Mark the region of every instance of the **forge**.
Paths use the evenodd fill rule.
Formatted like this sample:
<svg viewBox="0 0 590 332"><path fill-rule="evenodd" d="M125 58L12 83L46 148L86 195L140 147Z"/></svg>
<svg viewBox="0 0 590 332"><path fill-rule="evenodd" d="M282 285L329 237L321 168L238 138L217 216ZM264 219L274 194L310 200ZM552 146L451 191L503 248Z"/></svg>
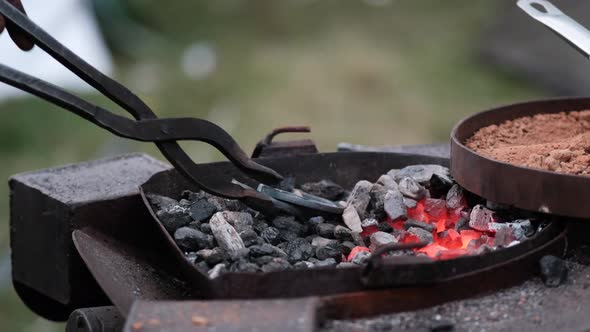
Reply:
<svg viewBox="0 0 590 332"><path fill-rule="evenodd" d="M214 327L225 331L255 329L273 331L286 324L291 331L378 330L384 326L403 329L454 327L473 329L476 323L490 323L486 313L467 322L456 316L479 302L490 303L483 295L494 296L494 308L516 306L513 293L526 294L533 288L536 301L561 302L572 293L584 294L586 266L579 263L589 258L584 241L574 234L567 235L566 228L584 229L584 221L494 205L476 196L460 200L470 215L447 219L433 218L425 211L428 198L419 199L414 208L407 208L406 220L392 220L387 216L363 228L366 250L355 245L350 251L374 251L363 261L349 265L349 255L343 255L326 265L295 267L296 262L286 269L265 271L260 264L254 271L232 270L229 259L226 272L211 279L208 271L200 271L194 252L178 245L174 235L161 221L158 206L150 202L149 196L168 197L179 204L198 201L197 188L167 165L144 155L128 155L98 161L15 175L11 180L11 237L14 285L23 301L41 316L56 320L68 320L70 330L79 324L87 331L104 331L101 326L112 326L112 330L207 330ZM296 179L294 186L308 188L327 179L350 191L363 179L376 182L388 171L418 165L448 166L448 159L420 154L351 151L331 153L298 153L260 159L261 163L280 170ZM473 215L481 208L483 212L495 210L492 223L514 222L527 216L536 230L517 243L506 242L499 249L494 246L498 233L474 230L468 223L458 226L459 219ZM540 316L547 320L557 312L540 305L525 312L495 309L496 319L487 328L492 331L494 325L505 328L508 321L519 320L513 327L529 326ZM429 228L438 242L416 248L407 223ZM541 273L542 257L565 257L570 258L563 262L574 275L566 282L553 262L546 266L551 270ZM408 234L392 245L371 248L371 235L384 231L388 234ZM207 164L239 178L239 171L230 163ZM474 238L462 237L460 241L439 242L450 236L447 230L456 230L459 235L474 233ZM539 281L539 274L552 279L560 288L550 288ZM253 217L258 214L247 207L231 206L231 200L224 200L230 210L246 209ZM575 330L588 322L572 313ZM457 313L440 316L447 306L459 306ZM342 245L335 235L321 233L330 240ZM466 253L470 243L484 249ZM421 247L439 249L420 254ZM276 217L269 217L267 228L271 228ZM349 227L341 220L337 226Z"/></svg>

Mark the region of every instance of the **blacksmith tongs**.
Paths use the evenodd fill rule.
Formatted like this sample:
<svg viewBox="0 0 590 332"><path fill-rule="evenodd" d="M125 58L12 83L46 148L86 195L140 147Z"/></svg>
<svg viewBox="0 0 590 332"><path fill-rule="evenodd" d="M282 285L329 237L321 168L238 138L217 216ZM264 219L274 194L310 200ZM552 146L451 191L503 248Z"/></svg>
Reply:
<svg viewBox="0 0 590 332"><path fill-rule="evenodd" d="M250 159L233 138L220 127L206 120L193 118L173 118L159 119L146 103L124 86L103 74L52 37L5 0L0 0L0 13L8 23L21 29L38 46L80 78L131 114L135 120L115 114L101 107L80 98L50 83L0 64L0 81L41 98L69 111L118 136L145 142L154 142L165 157L178 171L205 191L218 196L233 199L238 199L255 208L268 211L272 209L285 210L294 213L299 207L331 213L337 213L342 209L334 203L318 198L307 196L303 199L293 193L280 191L271 186L280 182L282 176L275 171ZM270 186L261 185L259 190L225 179L222 174L211 174L210 168L206 173L202 166L194 163L176 141L192 140L205 142L213 146L221 152L244 173L253 179Z"/></svg>

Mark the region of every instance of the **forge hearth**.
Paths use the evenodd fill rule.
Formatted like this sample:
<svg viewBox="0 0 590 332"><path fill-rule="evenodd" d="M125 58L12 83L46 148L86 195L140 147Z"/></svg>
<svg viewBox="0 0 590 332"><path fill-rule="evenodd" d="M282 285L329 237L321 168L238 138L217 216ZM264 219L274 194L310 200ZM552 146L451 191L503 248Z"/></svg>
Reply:
<svg viewBox="0 0 590 332"><path fill-rule="evenodd" d="M515 210L471 196L452 183L447 183L440 191L441 179L436 178L434 188L416 181L382 177L392 169L436 164L444 170L446 160L431 157L370 153L337 153L266 159L264 163L278 169L287 165L302 172L284 172L295 179L295 188L331 195L332 199L347 202L350 197L366 191L365 178L372 186L403 186L400 195L390 193L406 210L389 209L389 213L406 213L406 220L391 220L383 201L384 216L373 212L378 203L371 194L364 214L353 207L360 220L362 247L351 223L335 222L327 216L264 216L239 203L203 194L188 185L172 170L146 157L133 156L15 176L12 180L12 233L15 285L24 302L42 316L62 320L74 309L114 304L127 322L126 331L134 331L133 323L148 331L152 322L159 321L160 327L211 328L238 332L242 326L255 326L272 331L281 325L271 317L282 317L302 322L289 327L292 331L311 331L322 324L326 330L343 323L353 331L357 323L341 320L423 308L511 286L529 278L539 267L539 259L546 254L560 256L563 251L563 226L559 220L550 222L540 232L538 215ZM405 245L402 234L411 239L441 240L442 245L460 244L450 231L480 232L480 236L466 242L486 248L502 236L505 248L460 256L421 253L418 248L393 251L385 256L370 254L393 238ZM153 197L156 211L167 205L176 222L157 224L153 218L165 219L160 212L151 217L133 186L139 186L144 197ZM34 226L42 213L44 222L34 240L43 244L43 252L30 249L31 233L23 230L23 224ZM586 267L568 262L569 274L564 284L554 290L567 289ZM130 181L129 188L101 198L108 188L124 180ZM241 250L231 240L241 241L250 258L262 259L262 263L240 261ZM518 244L510 245L517 230L526 237L531 229L526 219L537 233ZM100 310L81 309L75 315L101 320ZM217 273L211 279L194 267L205 260L209 273ZM210 164L233 177L231 164ZM67 235L56 237L52 230L58 224L65 234L73 233L73 242ZM443 207L447 210L444 226L452 226L440 232L442 213L436 212ZM464 205L469 208L451 219L448 212ZM228 236L220 247L214 229ZM61 272L43 273L40 269L61 266ZM502 234L506 230L496 224L513 224L513 232ZM258 321L256 313L266 312L268 320L264 323ZM318 266L311 257L319 261L333 259L328 266ZM63 248L63 255L47 256L56 248ZM136 163L145 163L140 172L134 170ZM223 319L230 309L235 320ZM238 259L231 262L227 252L234 253ZM289 262L289 253L302 259ZM194 315L203 326L197 326L191 321ZM211 269L227 262L225 274L222 268ZM283 247L282 243L294 245L293 250ZM461 326L457 320L450 319L453 326ZM265 298L283 298L279 300L251 300ZM351 250L347 256L337 250ZM143 184L152 173L160 172ZM39 205L39 210L24 208ZM192 246L205 247L196 252ZM47 287L50 278L55 286ZM494 211L490 220L488 211Z"/></svg>
<svg viewBox="0 0 590 332"><path fill-rule="evenodd" d="M337 202L345 208L342 215L309 216L289 215L267 216L238 201L220 198L203 192L183 191L179 199L153 194L147 194L156 216L190 263L198 270L212 279L229 272L238 273L243 272L252 273L328 267L345 268L365 265L373 252L383 247L398 244L424 243L415 249L397 250L385 254L391 256L423 256L435 260L446 260L468 255L481 255L519 244L547 226L546 217L492 203L465 191L453 181L447 168L440 165L411 165L400 169L392 169L380 176L376 182L360 180L352 188L344 188L330 179L304 183L295 188L296 178L289 178L282 187L292 192L313 194Z"/></svg>

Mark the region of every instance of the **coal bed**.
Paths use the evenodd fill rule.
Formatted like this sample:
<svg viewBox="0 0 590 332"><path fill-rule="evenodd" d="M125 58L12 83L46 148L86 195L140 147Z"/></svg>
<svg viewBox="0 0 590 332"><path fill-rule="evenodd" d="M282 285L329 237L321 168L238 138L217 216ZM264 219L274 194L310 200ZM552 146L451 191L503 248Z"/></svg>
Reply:
<svg viewBox="0 0 590 332"><path fill-rule="evenodd" d="M544 227L546 223L540 215L489 202L464 190L452 180L448 168L438 165L414 165L399 169L393 169L380 177L376 182L360 181L352 188L344 188L328 179L296 186L293 178L284 181L281 189L300 194L311 194L339 203L344 209L342 216L315 216L305 219L292 215L266 216L238 201L214 196L204 192L183 191L180 200L148 193L148 198L158 218L191 263L199 270L213 279L227 272L266 272L327 267L347 268L363 265L375 250L387 245L421 243L417 248L389 252L389 256L423 256L433 260L446 260L468 255L480 255L521 243Z"/></svg>

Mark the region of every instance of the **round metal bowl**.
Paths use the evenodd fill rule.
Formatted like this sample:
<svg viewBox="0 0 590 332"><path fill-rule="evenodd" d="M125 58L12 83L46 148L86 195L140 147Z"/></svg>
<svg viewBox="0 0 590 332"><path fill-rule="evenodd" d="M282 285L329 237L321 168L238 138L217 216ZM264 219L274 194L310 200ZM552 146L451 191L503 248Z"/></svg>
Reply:
<svg viewBox="0 0 590 332"><path fill-rule="evenodd" d="M510 205L521 209L577 218L590 218L590 210L585 204L585 199L590 198L590 176L569 175L548 171L518 166L486 157L479 154L465 146L464 142L480 128L521 117L545 113L555 113L590 109L590 98L567 98L521 103L497 108L475 114L459 122L454 128L451 135L451 172L455 180L466 189L478 195L494 202Z"/></svg>

